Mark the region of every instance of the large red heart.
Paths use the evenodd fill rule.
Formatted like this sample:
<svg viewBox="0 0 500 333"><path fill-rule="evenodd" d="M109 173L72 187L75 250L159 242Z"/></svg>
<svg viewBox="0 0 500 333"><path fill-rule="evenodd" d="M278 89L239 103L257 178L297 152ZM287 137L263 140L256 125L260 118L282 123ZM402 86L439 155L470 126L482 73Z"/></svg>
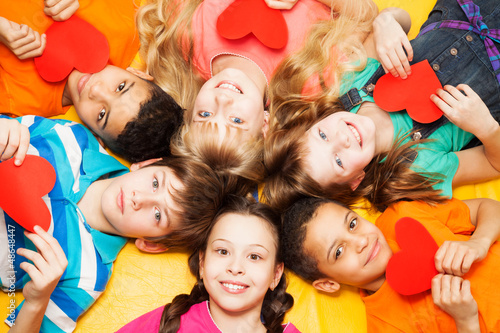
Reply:
<svg viewBox="0 0 500 333"><path fill-rule="evenodd" d="M47 40L46 47L42 55L34 59L37 70L41 77L45 80L51 82L58 82L63 80L71 73L74 68L83 73L95 73L101 71L107 64L109 57L109 45L107 39L103 34L90 24L74 15L69 19L62 22L54 22L46 31Z"/></svg>
<svg viewBox="0 0 500 333"><path fill-rule="evenodd" d="M239 39L251 33L253 33L257 39L269 48L279 49L285 46L288 40L288 29L284 17L280 10L269 8L264 0L235 0L232 4L225 9L219 16L217 22L217 29L219 34L228 39Z"/></svg>
<svg viewBox="0 0 500 333"><path fill-rule="evenodd" d="M15 166L13 158L1 163L0 164L0 201L0 207L15 221L27 230L33 232L34 225L38 225L48 232L50 226L51 218L50 213L42 197L51 191L54 186L56 179L56 174L54 168L48 161L41 157L32 155L27 155L21 166Z"/></svg>
<svg viewBox="0 0 500 333"><path fill-rule="evenodd" d="M389 73L386 74L379 79L376 84L373 95L376 104L383 109L390 112L399 111L405 109L410 117L414 120L421 123L430 123L440 118L444 114L430 99L431 94L434 94L438 88L442 88L442 85L427 60L425 60L411 66L413 73L403 80L401 77L395 77Z"/></svg>
<svg viewBox="0 0 500 333"><path fill-rule="evenodd" d="M435 254L438 250L438 246L432 237L422 224L410 217L404 217L397 221L395 228L396 238L401 250L392 256L387 265L386 274L387 281L392 288L397 292L403 295L413 295L427 290L431 288L431 280L438 272L435 267L434 258Z"/></svg>

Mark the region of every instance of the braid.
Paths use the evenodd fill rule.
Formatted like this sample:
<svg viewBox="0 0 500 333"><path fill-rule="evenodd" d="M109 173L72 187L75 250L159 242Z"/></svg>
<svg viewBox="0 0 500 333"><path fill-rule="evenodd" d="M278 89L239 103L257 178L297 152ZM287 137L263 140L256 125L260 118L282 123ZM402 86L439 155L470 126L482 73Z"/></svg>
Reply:
<svg viewBox="0 0 500 333"><path fill-rule="evenodd" d="M171 303L166 305L163 311L160 323L159 333L176 333L180 328L180 319L182 315L188 312L193 305L200 303L209 299L209 296L202 281L199 277L199 252L195 251L189 258L189 266L191 271L198 279L190 294L181 294L176 296Z"/></svg>
<svg viewBox="0 0 500 333"><path fill-rule="evenodd" d="M268 333L283 333L283 328L282 323L286 312L293 306L294 300L292 296L286 292L287 285L285 275L283 275L276 288L272 291L270 290L266 293L261 312L264 320L264 324Z"/></svg>

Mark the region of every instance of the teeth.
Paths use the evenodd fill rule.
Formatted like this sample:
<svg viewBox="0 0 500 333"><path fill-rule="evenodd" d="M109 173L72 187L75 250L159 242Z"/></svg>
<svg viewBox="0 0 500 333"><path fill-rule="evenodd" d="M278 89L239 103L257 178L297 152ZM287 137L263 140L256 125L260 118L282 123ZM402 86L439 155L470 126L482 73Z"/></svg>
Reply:
<svg viewBox="0 0 500 333"><path fill-rule="evenodd" d="M227 283L223 283L221 284L227 288L231 289L240 290L245 288L244 286L231 284Z"/></svg>
<svg viewBox="0 0 500 333"><path fill-rule="evenodd" d="M351 125L347 125L354 135L359 144L361 145L361 138L359 133L356 128Z"/></svg>
<svg viewBox="0 0 500 333"><path fill-rule="evenodd" d="M228 83L223 83L218 86L218 88L228 89L240 94L242 94L242 91L233 85Z"/></svg>

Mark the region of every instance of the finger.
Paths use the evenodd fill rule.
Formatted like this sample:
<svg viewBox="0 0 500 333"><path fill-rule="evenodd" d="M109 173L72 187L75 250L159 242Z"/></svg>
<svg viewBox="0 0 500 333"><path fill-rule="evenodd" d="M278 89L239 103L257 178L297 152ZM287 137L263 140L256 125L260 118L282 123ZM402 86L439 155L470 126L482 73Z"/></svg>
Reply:
<svg viewBox="0 0 500 333"><path fill-rule="evenodd" d="M413 61L413 55L414 57L413 49L410 42L407 38L404 38L402 42L402 43L407 55L407 59L410 61Z"/></svg>
<svg viewBox="0 0 500 333"><path fill-rule="evenodd" d="M45 0L44 2L44 6L47 7L52 7L54 6L62 0Z"/></svg>
<svg viewBox="0 0 500 333"><path fill-rule="evenodd" d="M12 157L13 157L19 146L21 131L20 126L16 124L14 125L17 125L11 128L10 129L9 134L8 141L3 151L2 156L2 160L6 160L11 158Z"/></svg>
<svg viewBox="0 0 500 333"><path fill-rule="evenodd" d="M399 54L397 50L395 50L390 53L390 58L395 70L396 70L398 74L401 78L405 79L407 78L407 74L405 69L402 63L401 58L406 59L406 56L402 50L401 49Z"/></svg>
<svg viewBox="0 0 500 333"><path fill-rule="evenodd" d="M458 276L462 276L463 274L462 268L463 264L463 260L467 253L467 248L462 246L463 247L457 247L450 269L451 269L453 275Z"/></svg>
<svg viewBox="0 0 500 333"><path fill-rule="evenodd" d="M451 296L451 275L443 275L443 277L441 280L441 301L445 304L449 304Z"/></svg>
<svg viewBox="0 0 500 333"><path fill-rule="evenodd" d="M447 249L446 254L443 259L442 264L443 269L446 274L452 274L452 269L451 269L454 257L454 254L456 250L456 246L455 243L450 242L448 245Z"/></svg>
<svg viewBox="0 0 500 333"><path fill-rule="evenodd" d="M19 267L25 271L30 277L32 281L38 281L43 278L43 276L41 272L32 264L31 264L28 262L22 262Z"/></svg>
<svg viewBox="0 0 500 333"><path fill-rule="evenodd" d="M406 74L406 75L410 75L411 73L411 69L409 61L409 59L406 54L402 48L400 48L395 52L397 52L400 62L401 63Z"/></svg>
<svg viewBox="0 0 500 333"><path fill-rule="evenodd" d="M44 271L48 271L50 270L50 266L42 255L41 253L37 252L24 248L18 248L17 253L19 255L24 257L29 260L35 265L36 269L42 273ZM32 240L33 241L31 237L30 240Z"/></svg>
<svg viewBox="0 0 500 333"><path fill-rule="evenodd" d="M462 283L463 279L459 277L455 276L453 276L450 280L450 302L453 304L460 302L461 296L461 291Z"/></svg>
<svg viewBox="0 0 500 333"><path fill-rule="evenodd" d="M442 282L441 281L443 277L443 274L439 274L435 276L434 276L432 280L431 281L431 292L434 303L435 304L439 306L441 303L441 286Z"/></svg>
<svg viewBox="0 0 500 333"><path fill-rule="evenodd" d="M435 94L431 94L430 98L433 103L442 111L443 111L444 115L449 119L448 115L452 110L452 109L449 104L448 104L439 96Z"/></svg>
<svg viewBox="0 0 500 333"><path fill-rule="evenodd" d="M479 95L468 85L466 84L459 84L456 88L457 90L462 91L467 95L465 96L472 97L478 97L479 99Z"/></svg>
<svg viewBox="0 0 500 333"><path fill-rule="evenodd" d="M444 273L443 265L442 265L444 257L445 257L449 244L448 240L447 242L446 240L438 249L436 253L434 258L435 266L436 270L440 273Z"/></svg>
<svg viewBox="0 0 500 333"><path fill-rule="evenodd" d="M18 41L17 43L18 45L15 52L18 56L21 56L26 53L34 50L40 47L41 46L40 35L37 31L31 31L29 35L23 39Z"/></svg>
<svg viewBox="0 0 500 333"><path fill-rule="evenodd" d="M58 241L53 236L48 233L42 228L40 226L36 225L34 228L34 230L39 237L45 241L45 243L49 245L51 250L55 255L57 258L58 262L59 262L65 266L67 265L67 260L66 255Z"/></svg>
<svg viewBox="0 0 500 333"><path fill-rule="evenodd" d="M26 126L22 125L21 127L21 131L18 149L16 154L15 155L15 165L19 166L23 163L26 156L29 148L30 138L30 134L29 130Z"/></svg>
<svg viewBox="0 0 500 333"><path fill-rule="evenodd" d="M463 260L462 269L462 273L465 274L470 270L470 268L477 258L477 255L471 251L469 251L465 256Z"/></svg>
<svg viewBox="0 0 500 333"><path fill-rule="evenodd" d="M79 6L79 2L77 1L71 0L68 4L68 6L62 9L58 14L53 16L52 18L57 21L64 21L68 19L78 10Z"/></svg>
<svg viewBox="0 0 500 333"><path fill-rule="evenodd" d="M384 55L380 55L380 62L382 65L386 73L390 73L394 76L397 77L398 75L397 71L394 68L392 63L389 58L386 54L382 54Z"/></svg>
<svg viewBox="0 0 500 333"><path fill-rule="evenodd" d="M469 280L463 280L463 281L461 285L461 293L463 297L472 296L471 289L471 285Z"/></svg>
<svg viewBox="0 0 500 333"><path fill-rule="evenodd" d="M41 43L40 47L39 47L21 55L21 56L18 57L21 59L27 59L37 57L42 55L45 49L46 45L46 35L44 34L43 33L40 37L40 43Z"/></svg>
<svg viewBox="0 0 500 333"><path fill-rule="evenodd" d="M8 144L9 134L9 130L8 129L0 131L0 160L3 161L7 159L8 158L4 158L4 151L6 148Z"/></svg>

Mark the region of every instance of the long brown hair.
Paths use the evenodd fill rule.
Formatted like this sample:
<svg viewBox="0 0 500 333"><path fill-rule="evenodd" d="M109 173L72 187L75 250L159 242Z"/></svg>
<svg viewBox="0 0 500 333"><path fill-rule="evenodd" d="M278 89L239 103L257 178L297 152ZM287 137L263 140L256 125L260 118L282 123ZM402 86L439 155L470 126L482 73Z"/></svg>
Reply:
<svg viewBox="0 0 500 333"><path fill-rule="evenodd" d="M268 224L276 241L278 251L275 260L276 264L283 262L280 250L279 232L280 220L279 215L268 206L261 203L254 203L242 197L234 196L226 196L224 203L223 208L218 212L206 233L201 242L196 245L196 250L190 255L188 263L191 273L197 277L197 281L190 294L182 294L175 297L171 303L166 305L163 311L161 319L159 333L173 333L178 331L180 327L180 317L187 312L194 305L209 299L209 295L200 276L199 258L206 250L209 235L214 226L223 215L231 213L258 217ZM284 274L276 287L272 292L269 288L265 296L261 312L264 320L264 324L268 332L277 333L284 332L281 325L286 311L293 306L293 298L290 294L286 293L286 278Z"/></svg>

